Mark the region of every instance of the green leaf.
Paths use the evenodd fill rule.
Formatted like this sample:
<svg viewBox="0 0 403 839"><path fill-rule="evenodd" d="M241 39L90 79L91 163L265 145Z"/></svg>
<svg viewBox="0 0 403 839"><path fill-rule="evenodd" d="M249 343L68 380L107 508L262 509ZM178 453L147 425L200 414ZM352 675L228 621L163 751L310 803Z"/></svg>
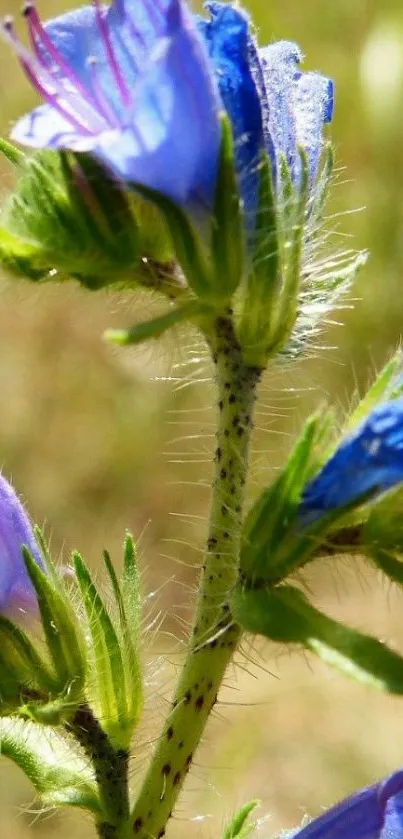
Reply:
<svg viewBox="0 0 403 839"><path fill-rule="evenodd" d="M86 663L83 654L82 641L77 621L67 596L55 587L52 580L47 575L37 564L28 550L24 546L23 553L27 571L36 591L43 629L54 670L58 680L60 691L67 691L72 712L74 708L73 697L80 698L85 680Z"/></svg>
<svg viewBox="0 0 403 839"><path fill-rule="evenodd" d="M37 793L45 805L54 806L70 805L86 809L97 815L101 814L101 807L97 791L96 781L87 759L76 748L74 742L62 737L56 729L51 732L42 726L31 722L14 719L4 718L0 720L0 753L19 766L32 783Z"/></svg>
<svg viewBox="0 0 403 839"><path fill-rule="evenodd" d="M123 346L143 343L143 342L160 337L163 333L179 323L191 320L204 314L206 310L204 305L197 300L191 300L183 304L176 306L169 311L149 321L138 324L128 329L108 329L104 334L105 339L110 342Z"/></svg>
<svg viewBox="0 0 403 839"><path fill-rule="evenodd" d="M102 721L103 727L116 748L127 748L130 739L131 725L128 732L128 719L127 690L123 658L120 641L110 617L90 575L88 568L79 554L74 553L74 562L78 584L80 588L89 628L90 635L88 647L88 654L93 661L93 667L89 674L88 692L90 701L96 706L98 718Z"/></svg>
<svg viewBox="0 0 403 839"><path fill-rule="evenodd" d="M229 301L238 286L242 276L244 267L245 233L245 220L242 212L234 154L234 147L231 124L227 116L223 116L221 121L222 129L222 135L220 157L216 187L212 227L212 252L216 275L216 296Z"/></svg>
<svg viewBox="0 0 403 839"><path fill-rule="evenodd" d="M253 800L243 806L232 819L227 826L221 839L246 839L255 828L255 823L249 821L249 816L259 804L259 800Z"/></svg>
<svg viewBox="0 0 403 839"><path fill-rule="evenodd" d="M236 589L231 607L234 619L247 631L265 636L277 642L288 644L293 643L304 647L332 666L359 682L399 695L403 695L403 658L373 637L363 634L328 617L312 606L302 592L292 586L281 586L275 589Z"/></svg>

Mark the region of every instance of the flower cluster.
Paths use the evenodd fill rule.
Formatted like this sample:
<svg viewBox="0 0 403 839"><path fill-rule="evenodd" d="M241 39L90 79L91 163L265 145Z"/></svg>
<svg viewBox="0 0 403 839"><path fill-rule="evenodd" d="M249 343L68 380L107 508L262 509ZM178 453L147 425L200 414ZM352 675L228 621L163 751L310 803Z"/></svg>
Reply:
<svg viewBox="0 0 403 839"><path fill-rule="evenodd" d="M36 148L69 149L94 154L121 182L149 187L198 213L212 209L220 144L220 112L225 109L232 123L236 149L236 164L246 211L256 204L258 163L263 149L270 154L275 180L284 160L298 185L301 165L298 147L305 151L312 184L315 180L322 143L323 124L331 120L333 93L331 81L316 73L301 73L299 66L302 56L297 45L283 41L259 49L247 15L233 5L215 2L207 4L210 20L192 15L182 0L116 0L107 8L95 0L94 4L63 15L43 25L31 1L24 8L32 48L28 51L17 37L11 18L2 24L3 35L15 51L26 74L44 102L17 122L12 134L15 140Z"/></svg>

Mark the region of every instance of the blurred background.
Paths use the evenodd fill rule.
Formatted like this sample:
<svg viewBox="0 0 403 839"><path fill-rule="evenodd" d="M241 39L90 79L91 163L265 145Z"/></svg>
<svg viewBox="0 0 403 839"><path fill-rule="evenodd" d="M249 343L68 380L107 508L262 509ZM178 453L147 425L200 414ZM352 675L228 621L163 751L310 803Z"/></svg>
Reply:
<svg viewBox="0 0 403 839"><path fill-rule="evenodd" d="M214 398L209 365L195 335L182 333L160 346L129 351L111 349L100 339L106 327L128 325L148 314L150 303L119 294L85 292L74 284L41 287L0 278L0 466L15 485L37 523L44 524L54 552L66 564L71 548L78 547L96 571L105 546L119 563L124 530L128 527L139 541L148 619L160 615L160 629L145 640L149 695L145 724L133 751L133 788L140 782L142 766L172 690L186 628L206 524ZM401 0L291 0L249 1L263 43L282 38L298 41L305 53L307 69L319 69L336 80L336 109L332 133L337 155L337 180L329 206L328 229L335 230L341 247L370 248L371 260L359 278L348 306L334 316L341 325L327 328L317 352L294 365L270 370L262 386L253 457L252 494L282 461L303 418L313 405L329 401L346 408L399 343L403 321L403 9ZM176 837L219 837L223 819L250 797L260 797L261 833L265 837L299 823L306 812L312 815L341 796L403 764L403 701L383 696L348 681L310 659L259 642L245 649L228 681L169 833ZM403 648L402 596L359 561L333 560L316 568L306 580L315 602L328 612ZM77 816L41 812L28 784L12 765L0 760L0 836L12 839L81 839L92 836L92 827ZM0 48L1 133L7 136L13 120L34 103L34 97L6 46ZM42 1L39 8L44 17L59 14L67 8L61 0ZM12 183L8 166L0 161L0 195L5 196ZM1 13L19 14L17 0L0 0Z"/></svg>

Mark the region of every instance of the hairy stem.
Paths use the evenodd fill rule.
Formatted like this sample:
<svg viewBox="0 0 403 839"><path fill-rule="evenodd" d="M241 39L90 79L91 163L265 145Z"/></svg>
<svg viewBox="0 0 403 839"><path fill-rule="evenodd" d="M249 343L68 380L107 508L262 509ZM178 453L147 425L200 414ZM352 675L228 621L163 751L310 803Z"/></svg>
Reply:
<svg viewBox="0 0 403 839"><path fill-rule="evenodd" d="M249 441L252 427L252 411L261 370L245 365L234 331L230 312L217 320L208 336L214 359L219 394L218 399L219 422L216 437L215 462L209 530L193 626L186 658L177 686L170 713L165 723L132 815L132 832L137 839L164 837L166 824L170 816L215 702L225 672L239 641L240 629L232 620L228 603L229 595L237 579L245 482L247 470Z"/></svg>
<svg viewBox="0 0 403 839"><path fill-rule="evenodd" d="M128 788L128 767L129 753L125 750L115 750L106 734L88 706L84 704L77 709L72 720L68 723L67 728L76 738L91 761L94 769L105 817L97 825L98 834L103 839L120 839L122 826L127 825L129 813Z"/></svg>

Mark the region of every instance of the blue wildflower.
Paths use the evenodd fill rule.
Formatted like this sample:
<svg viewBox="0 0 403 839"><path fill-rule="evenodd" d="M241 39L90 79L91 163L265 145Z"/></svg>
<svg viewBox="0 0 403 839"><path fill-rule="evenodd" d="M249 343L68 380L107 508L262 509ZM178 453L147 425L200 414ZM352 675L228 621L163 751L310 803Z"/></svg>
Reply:
<svg viewBox="0 0 403 839"><path fill-rule="evenodd" d="M22 555L22 547L27 546L38 565L43 566L38 546L29 519L25 510L12 487L0 473L0 613L15 617L22 612L31 612L37 610L36 596L32 585L28 577Z"/></svg>
<svg viewBox="0 0 403 839"><path fill-rule="evenodd" d="M382 781L359 791L333 807L301 829L291 833L293 839L403 839L403 770L394 773Z"/></svg>
<svg viewBox="0 0 403 839"><path fill-rule="evenodd" d="M303 494L299 516L300 524L307 526L327 513L384 492L403 481L403 397L378 405L357 429L343 441L334 454L317 475L308 485Z"/></svg>
<svg viewBox="0 0 403 839"><path fill-rule="evenodd" d="M258 189L257 170L261 150L267 149L271 157L275 176L282 158L287 162L296 184L300 175L299 145L305 150L312 184L316 177L322 142L323 124L332 118L332 83L318 73L300 73L301 53L294 43L282 42L258 49L247 15L233 5L213 2L207 4L211 20L191 16L183 0L115 0L109 8L94 0L93 5L63 15L43 25L31 1L24 9L32 48L29 52L16 37L11 19L3 24L3 34L17 53L24 71L45 102L21 119L14 128L13 139L30 146L91 152L125 183L136 182L161 192L189 209L212 209L220 143L219 111L224 107L231 118L236 142L236 163L246 210L254 208Z"/></svg>
<svg viewBox="0 0 403 839"><path fill-rule="evenodd" d="M25 6L24 13L27 22L32 50L27 50L15 35L12 21L7 19L3 25L3 34L16 51L25 72L45 103L21 119L14 128L13 139L36 148L68 149L91 152L123 182L136 182L165 194L182 205L212 204L220 143L219 98L205 48L190 14L181 0L117 0L107 9L96 0L94 4L63 15L43 25L32 2Z"/></svg>
<svg viewBox="0 0 403 839"><path fill-rule="evenodd" d="M333 110L333 82L318 73L301 73L299 66L303 57L299 47L291 42L281 41L262 48L258 48L248 17L241 10L230 5L217 2L208 2L206 6L211 15L211 21L199 20L199 27L206 40L224 105L231 119L236 143L237 165L247 206L257 191L257 166L261 150L265 149L270 155L275 179L278 185L281 159L288 163L294 183L298 183L301 163L298 148L302 148L306 153L311 183L315 182L323 140L323 124L331 121Z"/></svg>

